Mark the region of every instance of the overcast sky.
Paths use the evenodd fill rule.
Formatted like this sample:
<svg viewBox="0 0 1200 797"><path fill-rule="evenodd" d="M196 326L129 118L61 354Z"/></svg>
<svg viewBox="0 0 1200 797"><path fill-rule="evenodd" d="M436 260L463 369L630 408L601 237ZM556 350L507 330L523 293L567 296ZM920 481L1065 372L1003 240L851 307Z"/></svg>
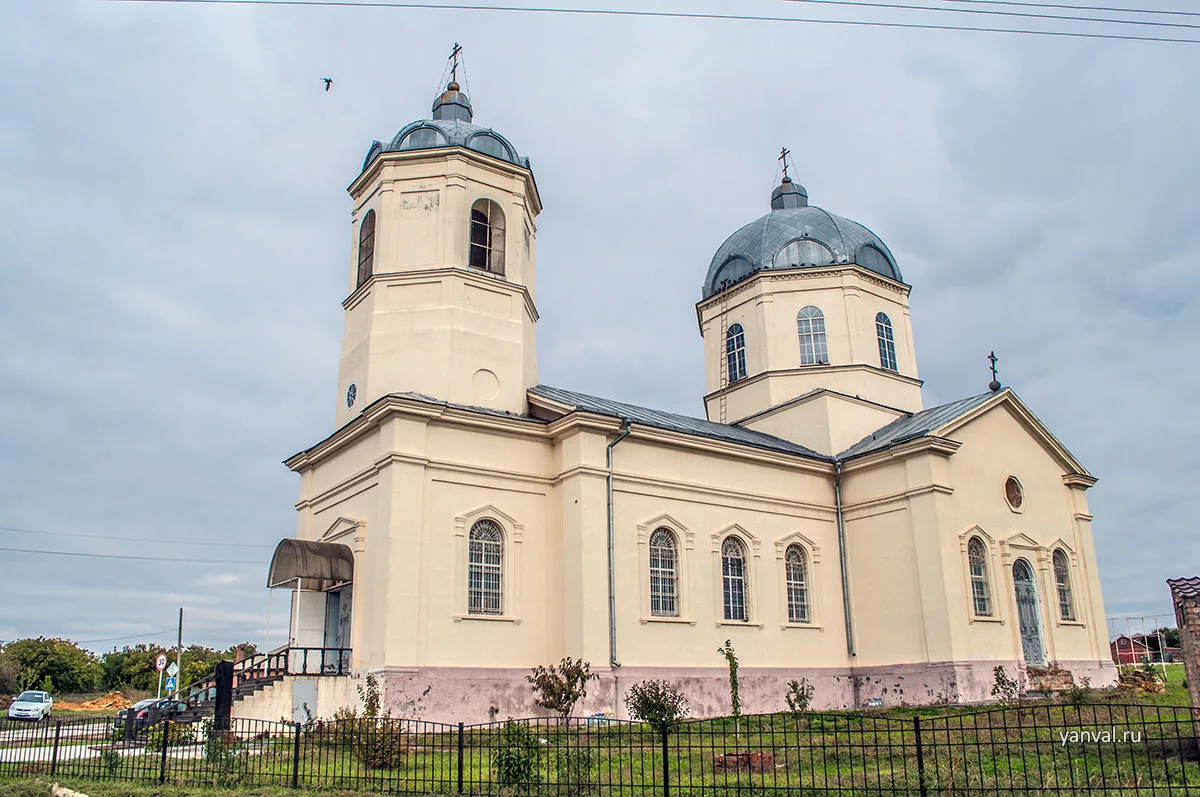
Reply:
<svg viewBox="0 0 1200 797"><path fill-rule="evenodd" d="M173 627L179 605L187 608L185 643L266 642L266 566L275 541L294 532L298 479L280 461L332 432L350 236L349 185L371 143L428 114L451 44L462 42L476 122L503 132L532 162L545 205L538 229L539 368L543 383L702 416L703 366L694 308L712 254L730 232L767 211L781 145L790 147L812 203L867 224L891 246L908 282L926 406L984 391L990 349L999 355L1001 376L1101 481L1089 494L1108 615L1170 614L1165 578L1200 574L1200 546L1194 511L1200 444L1196 415L1200 272L1200 46L784 24L441 11L224 7L44 0L6 4L0 35L0 264L0 527L46 532L205 541L207 547L0 531L0 547L180 558L188 562L140 562L0 552L0 638L62 634L102 651ZM824 9L779 1L661 3L654 8L820 17ZM861 17L995 26L1003 21L874 11ZM284 641L288 593L274 596L271 645ZM1154 0L1157 8L1193 8L1186 0Z"/></svg>

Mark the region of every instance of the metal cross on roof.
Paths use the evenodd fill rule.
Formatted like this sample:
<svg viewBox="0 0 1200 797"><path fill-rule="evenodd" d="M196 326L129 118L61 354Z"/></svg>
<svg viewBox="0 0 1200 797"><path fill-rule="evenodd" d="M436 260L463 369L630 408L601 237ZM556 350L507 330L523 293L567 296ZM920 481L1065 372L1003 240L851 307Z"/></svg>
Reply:
<svg viewBox="0 0 1200 797"><path fill-rule="evenodd" d="M451 53L449 59L452 63L452 71L451 80L456 82L456 76L459 58L459 54L462 50L461 46L456 42L455 42Z"/></svg>
<svg viewBox="0 0 1200 797"><path fill-rule="evenodd" d="M991 370L992 380L988 387L994 392L1000 389L1000 384L998 380L996 364L999 358L995 354L993 349L990 353L987 359L991 362Z"/></svg>
<svg viewBox="0 0 1200 797"><path fill-rule="evenodd" d="M782 162L783 172L783 177L788 178L788 158L790 155L790 151L784 146L781 150L781 154L778 159Z"/></svg>

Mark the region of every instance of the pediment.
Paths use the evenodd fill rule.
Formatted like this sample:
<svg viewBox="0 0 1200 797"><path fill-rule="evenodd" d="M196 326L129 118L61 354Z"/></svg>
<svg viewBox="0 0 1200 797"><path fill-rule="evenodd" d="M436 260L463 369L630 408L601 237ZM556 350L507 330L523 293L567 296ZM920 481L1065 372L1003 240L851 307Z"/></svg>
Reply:
<svg viewBox="0 0 1200 797"><path fill-rule="evenodd" d="M339 516L323 533L319 539L321 542L332 542L349 535L353 535L361 528L365 526L365 520L358 518L346 516Z"/></svg>

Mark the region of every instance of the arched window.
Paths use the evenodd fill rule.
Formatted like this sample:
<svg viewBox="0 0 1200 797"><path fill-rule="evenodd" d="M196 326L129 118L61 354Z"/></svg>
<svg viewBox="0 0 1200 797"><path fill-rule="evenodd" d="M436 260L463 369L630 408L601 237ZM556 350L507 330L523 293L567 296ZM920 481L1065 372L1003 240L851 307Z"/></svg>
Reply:
<svg viewBox="0 0 1200 797"><path fill-rule="evenodd" d="M875 318L881 366L885 369L893 371L898 371L892 324L886 314L879 312Z"/></svg>
<svg viewBox="0 0 1200 797"><path fill-rule="evenodd" d="M1072 621L1076 619L1073 605L1068 558L1064 550L1058 549L1053 553L1053 566L1058 595L1060 618L1065 621Z"/></svg>
<svg viewBox="0 0 1200 797"><path fill-rule="evenodd" d="M745 338L743 327L739 323L735 323L728 328L726 338L726 353L728 377L728 382L731 384L746 377Z"/></svg>
<svg viewBox="0 0 1200 797"><path fill-rule="evenodd" d="M675 538L672 532L664 528L659 528L651 535L649 543L649 566L651 615L674 617L679 615L677 564L678 560Z"/></svg>
<svg viewBox="0 0 1200 797"><path fill-rule="evenodd" d="M801 546L794 544L787 547L785 555L785 570L787 597L788 623L810 623L807 556Z"/></svg>
<svg viewBox="0 0 1200 797"><path fill-rule="evenodd" d="M514 158L508 147L494 135L484 133L473 136L468 142L468 148L491 156L500 159L513 162Z"/></svg>
<svg viewBox="0 0 1200 797"><path fill-rule="evenodd" d="M502 589L503 561L503 533L499 525L491 520L483 519L472 525L469 535L468 594L468 610L470 614L488 614L499 615L503 613Z"/></svg>
<svg viewBox="0 0 1200 797"><path fill-rule="evenodd" d="M482 269L500 275L504 275L505 229L505 218L500 206L491 200L479 199L473 205L471 210L469 256L468 262L471 267Z"/></svg>
<svg viewBox="0 0 1200 797"><path fill-rule="evenodd" d="M806 306L798 312L797 320L801 358L801 365L828 364L829 360L827 348L825 321L823 314L820 309L814 306Z"/></svg>
<svg viewBox="0 0 1200 797"><path fill-rule="evenodd" d="M730 536L725 539L721 548L722 563L724 619L728 621L740 621L744 622L748 620L748 601L746 559L744 544L736 537Z"/></svg>
<svg viewBox="0 0 1200 797"><path fill-rule="evenodd" d="M772 266L777 269L810 266L820 266L829 265L834 262L834 256L830 249L817 241L809 239L799 239L789 243L778 251L772 259Z"/></svg>
<svg viewBox="0 0 1200 797"><path fill-rule="evenodd" d="M365 215L360 225L360 230L358 250L358 264L356 288L364 284L372 276L376 220L375 210L371 209Z"/></svg>
<svg viewBox="0 0 1200 797"><path fill-rule="evenodd" d="M991 617L992 613L987 561L987 549L982 540L977 536L971 538L968 544L968 557L974 615L980 617Z"/></svg>

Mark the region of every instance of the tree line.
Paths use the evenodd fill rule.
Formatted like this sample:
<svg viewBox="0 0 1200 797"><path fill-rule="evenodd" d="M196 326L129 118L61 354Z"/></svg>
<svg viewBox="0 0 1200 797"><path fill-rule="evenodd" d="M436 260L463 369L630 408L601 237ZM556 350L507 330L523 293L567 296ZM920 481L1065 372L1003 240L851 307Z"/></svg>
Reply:
<svg viewBox="0 0 1200 797"><path fill-rule="evenodd" d="M155 691L159 681L154 659L162 652L173 662L176 658L176 648L144 643L97 655L66 639L40 637L23 639L0 645L0 694L15 694L26 689L40 689L56 694L74 694L123 689ZM209 676L221 659L236 659L257 653L256 645L244 642L221 651L196 644L184 648L179 689Z"/></svg>

